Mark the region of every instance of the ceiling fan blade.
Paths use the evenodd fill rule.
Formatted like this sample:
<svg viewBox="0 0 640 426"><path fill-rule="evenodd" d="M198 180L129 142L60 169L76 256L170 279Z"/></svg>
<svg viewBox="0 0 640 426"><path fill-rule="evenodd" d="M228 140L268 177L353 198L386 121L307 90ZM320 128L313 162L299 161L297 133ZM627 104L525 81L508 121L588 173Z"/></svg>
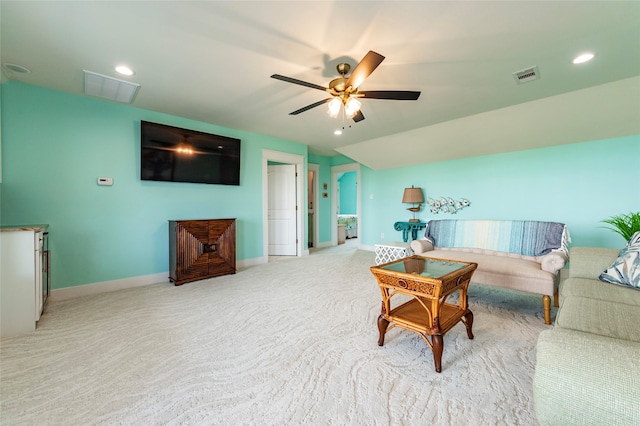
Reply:
<svg viewBox="0 0 640 426"><path fill-rule="evenodd" d="M289 115L297 115L308 110L316 107L326 103L332 100L334 98L329 98L322 100L309 105L297 110L290 113Z"/></svg>
<svg viewBox="0 0 640 426"><path fill-rule="evenodd" d="M360 86L364 81L380 64L385 58L385 57L373 51L369 51L365 56L355 68L351 74L347 82L346 87L352 86L350 87L356 88Z"/></svg>
<svg viewBox="0 0 640 426"><path fill-rule="evenodd" d="M422 92L416 91L361 91L357 93L365 98L372 99L400 100L417 100Z"/></svg>
<svg viewBox="0 0 640 426"><path fill-rule="evenodd" d="M278 74L274 74L270 77L276 79L286 82L301 85L307 87L324 91L328 90L325 87L318 85L289 77L283 76Z"/></svg>
<svg viewBox="0 0 640 426"><path fill-rule="evenodd" d="M364 115L362 113L360 109L352 118L354 121L355 122L359 122L365 119Z"/></svg>

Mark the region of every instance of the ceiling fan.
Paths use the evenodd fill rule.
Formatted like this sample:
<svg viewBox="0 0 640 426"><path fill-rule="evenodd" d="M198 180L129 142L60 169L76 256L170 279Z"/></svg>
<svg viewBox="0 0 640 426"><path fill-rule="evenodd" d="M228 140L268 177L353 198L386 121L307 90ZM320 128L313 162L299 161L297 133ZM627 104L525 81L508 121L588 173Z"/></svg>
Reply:
<svg viewBox="0 0 640 426"><path fill-rule="evenodd" d="M276 74L271 75L271 78L323 91L329 93L331 97L306 106L290 113L289 115L296 115L329 102L329 115L336 118L343 105L345 114L357 122L364 120L364 116L360 110L361 104L357 98L370 99L401 100L417 100L421 92L417 91L358 91L359 87L372 72L378 67L385 57L373 51L369 51L357 65L349 77L347 75L352 67L346 63L338 64L336 68L341 76L332 80L327 87Z"/></svg>

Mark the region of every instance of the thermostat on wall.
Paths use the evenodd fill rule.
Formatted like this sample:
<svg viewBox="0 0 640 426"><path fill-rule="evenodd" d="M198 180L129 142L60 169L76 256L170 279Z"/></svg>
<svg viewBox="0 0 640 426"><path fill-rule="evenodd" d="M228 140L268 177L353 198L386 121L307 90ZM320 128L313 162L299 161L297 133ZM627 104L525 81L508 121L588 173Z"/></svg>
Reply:
<svg viewBox="0 0 640 426"><path fill-rule="evenodd" d="M98 185L107 186L112 186L113 184L113 178L100 178L99 176L98 181Z"/></svg>

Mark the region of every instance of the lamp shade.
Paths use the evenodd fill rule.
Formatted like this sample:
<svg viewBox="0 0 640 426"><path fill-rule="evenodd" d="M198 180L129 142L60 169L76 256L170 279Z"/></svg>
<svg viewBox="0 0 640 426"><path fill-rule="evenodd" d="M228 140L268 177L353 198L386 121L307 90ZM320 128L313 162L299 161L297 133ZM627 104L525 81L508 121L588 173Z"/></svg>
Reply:
<svg viewBox="0 0 640 426"><path fill-rule="evenodd" d="M404 203L423 203L424 201L423 193L421 188L414 188L413 186L410 188L405 188L402 201Z"/></svg>

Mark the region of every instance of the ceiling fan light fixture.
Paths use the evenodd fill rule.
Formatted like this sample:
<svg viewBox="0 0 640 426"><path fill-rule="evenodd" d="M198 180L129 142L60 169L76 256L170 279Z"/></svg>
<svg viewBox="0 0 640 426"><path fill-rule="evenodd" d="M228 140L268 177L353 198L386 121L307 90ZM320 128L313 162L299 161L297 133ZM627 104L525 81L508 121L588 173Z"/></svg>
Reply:
<svg viewBox="0 0 640 426"><path fill-rule="evenodd" d="M357 98L350 97L347 101L345 105L345 112L348 117L351 118L359 111L361 106L361 102L356 99Z"/></svg>
<svg viewBox="0 0 640 426"><path fill-rule="evenodd" d="M330 117L335 118L338 116L342 102L341 101L338 97L334 97L328 104L328 113Z"/></svg>

